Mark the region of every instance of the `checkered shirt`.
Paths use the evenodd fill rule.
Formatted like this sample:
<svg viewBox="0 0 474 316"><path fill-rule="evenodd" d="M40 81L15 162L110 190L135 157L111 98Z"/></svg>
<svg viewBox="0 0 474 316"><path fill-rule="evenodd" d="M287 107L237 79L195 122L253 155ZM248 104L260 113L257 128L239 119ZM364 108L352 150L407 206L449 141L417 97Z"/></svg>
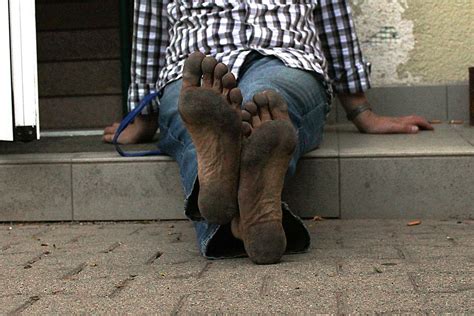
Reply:
<svg viewBox="0 0 474 316"><path fill-rule="evenodd" d="M135 108L143 97L152 91L159 91L168 83L181 77L184 61L189 54L198 50L228 65L230 69L238 79L240 68L249 52L256 51L264 55L278 57L286 66L311 71L322 75L325 80L328 94L332 96L333 88L336 92L355 93L367 90L370 86L368 67L362 56L348 0L216 0L212 1L198 0L171 1L167 0L135 0L133 41L131 71L131 83L129 91L129 110ZM156 110L158 103L152 106Z"/></svg>

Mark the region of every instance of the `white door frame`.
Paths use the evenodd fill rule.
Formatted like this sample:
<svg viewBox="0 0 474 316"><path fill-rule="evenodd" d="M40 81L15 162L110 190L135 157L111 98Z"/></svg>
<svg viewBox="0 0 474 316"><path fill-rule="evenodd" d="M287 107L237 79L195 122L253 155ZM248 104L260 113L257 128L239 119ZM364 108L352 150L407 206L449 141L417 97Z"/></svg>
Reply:
<svg viewBox="0 0 474 316"><path fill-rule="evenodd" d="M36 36L35 0L0 0L0 61L2 66L8 64L9 71L0 73L0 92L0 107L1 111L0 120L0 140L28 140L39 139L39 113L37 63ZM10 79L6 78L10 72Z"/></svg>
<svg viewBox="0 0 474 316"><path fill-rule="evenodd" d="M13 133L13 117L12 96L11 73L10 45L9 14L9 0L0 0L0 63L2 71L0 71L0 140L12 141L14 136Z"/></svg>

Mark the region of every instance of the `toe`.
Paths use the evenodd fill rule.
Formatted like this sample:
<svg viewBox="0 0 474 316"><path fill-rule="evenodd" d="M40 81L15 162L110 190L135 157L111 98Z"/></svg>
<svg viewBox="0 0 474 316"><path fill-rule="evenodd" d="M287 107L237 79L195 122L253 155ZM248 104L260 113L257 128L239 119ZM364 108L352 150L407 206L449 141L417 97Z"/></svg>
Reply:
<svg viewBox="0 0 474 316"><path fill-rule="evenodd" d="M268 99L269 109L271 116L273 120L289 120L288 109L287 103L286 102L284 98L277 92L273 90L269 90L265 92L265 93Z"/></svg>
<svg viewBox="0 0 474 316"><path fill-rule="evenodd" d="M223 76L222 81L223 90L222 91L224 95L228 95L231 89L235 88L236 86L236 81L235 77L232 73L228 72Z"/></svg>
<svg viewBox="0 0 474 316"><path fill-rule="evenodd" d="M258 115L253 115L251 120L251 124L253 128L257 128L261 126L262 122L260 116Z"/></svg>
<svg viewBox="0 0 474 316"><path fill-rule="evenodd" d="M250 123L252 118L252 115L246 110L242 110L241 113L242 121Z"/></svg>
<svg viewBox="0 0 474 316"><path fill-rule="evenodd" d="M252 102L247 102L244 107L244 109L248 112L253 116L258 114L258 110L256 104Z"/></svg>
<svg viewBox="0 0 474 316"><path fill-rule="evenodd" d="M225 74L228 73L228 68L225 64L221 63L218 63L214 69L214 81L213 85L214 89L218 90L218 91L222 92L223 87L222 82L222 80Z"/></svg>
<svg viewBox="0 0 474 316"><path fill-rule="evenodd" d="M255 95L253 99L258 108L259 115L262 122L269 121L271 120L271 115L270 115L268 99L265 93L259 93Z"/></svg>
<svg viewBox="0 0 474 316"><path fill-rule="evenodd" d="M215 58L208 56L203 59L201 64L202 76L202 82L204 87L211 88L213 87L214 75L214 70L217 64L217 62Z"/></svg>
<svg viewBox="0 0 474 316"><path fill-rule="evenodd" d="M242 122L242 134L246 137L250 136L252 132L252 127L250 123L246 122Z"/></svg>
<svg viewBox="0 0 474 316"><path fill-rule="evenodd" d="M235 109L239 109L241 108L242 100L242 94L240 89L238 88L234 88L230 90L229 95L229 102L233 105Z"/></svg>
<svg viewBox="0 0 474 316"><path fill-rule="evenodd" d="M259 116L258 114L258 110L257 105L253 102L248 102L245 104L244 111L245 112L249 113L250 117L249 122L252 126L254 128L256 128L261 125L261 121Z"/></svg>
<svg viewBox="0 0 474 316"><path fill-rule="evenodd" d="M183 70L183 88L194 86L199 86L201 79L202 75L201 64L205 56L202 52L197 51L189 55L185 62Z"/></svg>

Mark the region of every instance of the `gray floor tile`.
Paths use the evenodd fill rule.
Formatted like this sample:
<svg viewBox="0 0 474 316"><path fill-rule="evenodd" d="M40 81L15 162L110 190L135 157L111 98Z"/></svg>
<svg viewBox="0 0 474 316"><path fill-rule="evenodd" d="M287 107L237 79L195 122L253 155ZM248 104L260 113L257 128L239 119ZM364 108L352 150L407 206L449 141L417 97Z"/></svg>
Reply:
<svg viewBox="0 0 474 316"><path fill-rule="evenodd" d="M453 129L460 134L462 138L468 142L473 146L474 146L474 127L466 124L462 125L453 125Z"/></svg>
<svg viewBox="0 0 474 316"><path fill-rule="evenodd" d="M467 84L462 85L448 85L447 88L448 113L448 120L464 120L465 122L469 122L469 88Z"/></svg>
<svg viewBox="0 0 474 316"><path fill-rule="evenodd" d="M337 159L311 159L307 158L300 161L297 168L296 174L288 182L283 194L283 200L288 202L290 208L297 214L303 217L311 217L316 215L328 217L339 217L339 184L338 163Z"/></svg>
<svg viewBox="0 0 474 316"><path fill-rule="evenodd" d="M441 85L439 86L409 86L387 87L375 87L367 91L367 96L375 112L381 115L399 116L410 115L414 114L423 116L430 120L432 119L447 120L446 86ZM344 111L338 111L337 122L347 122Z"/></svg>
<svg viewBox="0 0 474 316"><path fill-rule="evenodd" d="M338 126L338 130L340 153L340 157L396 157L419 156L444 156L467 155L474 155L474 147L469 144L451 125L444 124L440 125L436 125L434 131L422 131L417 134L409 135L383 135L361 134L356 131L355 127L347 125L342 125Z"/></svg>
<svg viewBox="0 0 474 316"><path fill-rule="evenodd" d="M335 124L337 121L337 108L333 103L333 105L329 114L326 119L326 123L329 124Z"/></svg>
<svg viewBox="0 0 474 316"><path fill-rule="evenodd" d="M0 193L0 219L3 221L47 221L72 220L71 194L71 169L70 165L62 164L31 164L23 165L0 165Z"/></svg>
<svg viewBox="0 0 474 316"><path fill-rule="evenodd" d="M474 185L474 157L465 157L399 158L341 159L341 217L347 218L469 218L474 216L474 207L472 201L472 189Z"/></svg>
<svg viewBox="0 0 474 316"><path fill-rule="evenodd" d="M302 159L311 157L312 158L316 157L321 158L331 158L338 157L339 152L338 145L337 130L337 126L333 125L327 125L325 128L322 144L316 149L306 154Z"/></svg>
<svg viewBox="0 0 474 316"><path fill-rule="evenodd" d="M131 220L184 218L183 212L184 206L184 195L181 189L180 178L176 162L167 162L117 163L73 164L74 220L121 220L126 219Z"/></svg>

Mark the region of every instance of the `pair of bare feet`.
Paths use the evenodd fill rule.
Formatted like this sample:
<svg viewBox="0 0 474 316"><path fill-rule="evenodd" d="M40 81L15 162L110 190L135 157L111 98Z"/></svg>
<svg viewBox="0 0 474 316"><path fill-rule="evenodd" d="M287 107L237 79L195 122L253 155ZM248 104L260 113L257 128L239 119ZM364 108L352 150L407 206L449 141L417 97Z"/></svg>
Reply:
<svg viewBox="0 0 474 316"><path fill-rule="evenodd" d="M232 231L235 237L243 241L246 251L252 261L259 264L278 263L286 248L286 238L282 223L281 195L285 175L297 142L296 133L290 121L286 101L277 93L271 90L258 93L241 110L242 96L241 91L236 86L236 80L225 64L219 63L214 59L197 52L190 55L186 61L183 72L183 83L179 101L179 112L196 148L198 165L198 176L200 188L198 198L198 205L203 217L211 223L222 224L231 223Z"/></svg>

